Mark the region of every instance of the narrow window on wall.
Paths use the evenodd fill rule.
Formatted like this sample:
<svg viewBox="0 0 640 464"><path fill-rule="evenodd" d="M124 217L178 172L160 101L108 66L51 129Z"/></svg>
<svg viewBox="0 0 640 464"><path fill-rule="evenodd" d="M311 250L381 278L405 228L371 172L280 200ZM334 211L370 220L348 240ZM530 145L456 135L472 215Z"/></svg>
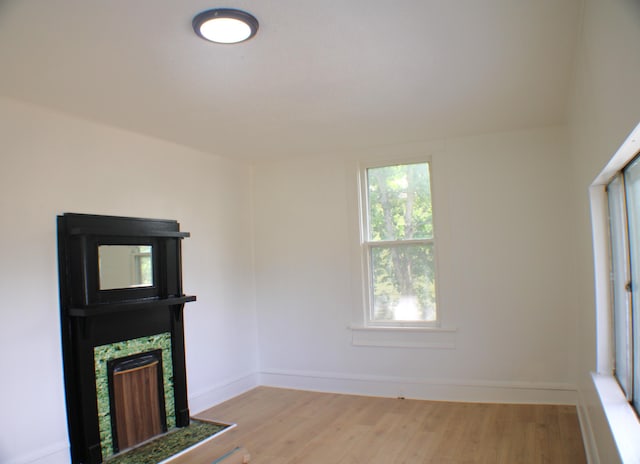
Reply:
<svg viewBox="0 0 640 464"><path fill-rule="evenodd" d="M609 213L611 258L611 281L613 300L613 327L615 358L614 374L625 394L636 410L640 412L640 337L638 325L640 324L640 160L636 158L611 180L607 186Z"/></svg>
<svg viewBox="0 0 640 464"><path fill-rule="evenodd" d="M366 275L366 325L395 326L435 326L439 320L436 305L434 243L434 227L432 210L430 166L428 162L365 167L361 171L363 267Z"/></svg>

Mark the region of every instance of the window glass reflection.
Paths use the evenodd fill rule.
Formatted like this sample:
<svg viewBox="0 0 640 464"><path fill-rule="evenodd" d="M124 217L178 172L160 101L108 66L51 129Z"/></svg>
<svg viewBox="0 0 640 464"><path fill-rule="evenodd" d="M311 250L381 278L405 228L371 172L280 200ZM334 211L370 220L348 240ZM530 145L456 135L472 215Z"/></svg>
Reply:
<svg viewBox="0 0 640 464"><path fill-rule="evenodd" d="M149 287L153 286L153 272L152 245L101 245L98 247L99 267L99 290L120 289L142 287Z"/></svg>

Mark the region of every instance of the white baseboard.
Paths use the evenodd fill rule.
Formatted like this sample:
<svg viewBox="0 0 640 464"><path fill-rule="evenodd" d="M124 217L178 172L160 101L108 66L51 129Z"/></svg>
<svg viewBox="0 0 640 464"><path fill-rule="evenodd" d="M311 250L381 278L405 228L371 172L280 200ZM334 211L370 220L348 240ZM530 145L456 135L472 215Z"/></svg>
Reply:
<svg viewBox="0 0 640 464"><path fill-rule="evenodd" d="M259 373L253 372L223 381L207 389L195 392L189 395L189 405L192 414L196 414L261 385L324 392L390 397L400 397L429 400L449 401L516 403L545 404L564 404L577 405L580 422L589 464L599 464L594 446L594 441L588 416L581 403L575 386L569 384L551 383L480 381L462 381L442 379L424 379L378 376L354 375L341 373L266 369ZM65 441L10 460L6 464L66 464L70 463L69 446Z"/></svg>
<svg viewBox="0 0 640 464"><path fill-rule="evenodd" d="M196 414L213 406L241 394L258 386L258 374L254 372L231 379L227 379L205 390L194 393L189 395L189 406L192 414ZM71 461L70 456L70 449L68 441L59 443L37 449L27 454L12 458L7 461L1 461L5 464L67 464Z"/></svg>
<svg viewBox="0 0 640 464"><path fill-rule="evenodd" d="M239 376L235 378L227 379L209 388L189 394L189 407L192 415L197 414L216 405L241 394L258 386L258 381L259 377L257 373L253 372Z"/></svg>
<svg viewBox="0 0 640 464"><path fill-rule="evenodd" d="M577 388L572 384L551 383L483 381L465 381L441 379L425 379L356 375L337 373L265 369L260 374L260 385L327 392L389 397L401 397L428 400L503 403L556 404L577 405Z"/></svg>
<svg viewBox="0 0 640 464"><path fill-rule="evenodd" d="M5 464L69 464L71 460L70 455L70 448L68 442L61 442L40 448L27 454L9 460Z"/></svg>
<svg viewBox="0 0 640 464"><path fill-rule="evenodd" d="M577 396L578 400L577 407L578 417L586 455L588 464L600 464L598 452L595 438L590 418L581 392L578 388Z"/></svg>
<svg viewBox="0 0 640 464"><path fill-rule="evenodd" d="M227 379L205 390L194 393L189 395L189 406L192 414L196 414L213 406L245 392L258 386L258 374L253 372L231 379ZM68 441L59 443L37 449L27 454L15 457L10 457L8 461L1 461L5 464L69 464L70 460L70 449Z"/></svg>

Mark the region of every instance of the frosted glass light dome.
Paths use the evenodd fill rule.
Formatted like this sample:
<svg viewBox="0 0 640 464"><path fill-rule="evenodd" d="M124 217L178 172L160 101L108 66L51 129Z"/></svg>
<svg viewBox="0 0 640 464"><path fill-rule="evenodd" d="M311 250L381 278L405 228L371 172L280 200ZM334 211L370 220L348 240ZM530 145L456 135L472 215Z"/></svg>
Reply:
<svg viewBox="0 0 640 464"><path fill-rule="evenodd" d="M258 29L258 20L250 14L241 10L231 9L213 9L202 12L195 16L192 23L194 30L198 36L215 43L228 44L243 42L253 37L256 33Z"/></svg>

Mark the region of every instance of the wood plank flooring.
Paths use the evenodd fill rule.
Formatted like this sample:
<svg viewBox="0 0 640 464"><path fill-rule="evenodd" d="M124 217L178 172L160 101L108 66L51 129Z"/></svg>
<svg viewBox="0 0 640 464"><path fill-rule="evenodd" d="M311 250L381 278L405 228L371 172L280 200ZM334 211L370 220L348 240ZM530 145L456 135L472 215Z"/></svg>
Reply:
<svg viewBox="0 0 640 464"><path fill-rule="evenodd" d="M204 412L198 417L236 423L237 427L175 460L172 464L207 464L236 446L244 446L251 454L251 464L541 464L581 464L586 462L576 409L572 406L463 403L393 399L321 393L264 387L259 387Z"/></svg>

